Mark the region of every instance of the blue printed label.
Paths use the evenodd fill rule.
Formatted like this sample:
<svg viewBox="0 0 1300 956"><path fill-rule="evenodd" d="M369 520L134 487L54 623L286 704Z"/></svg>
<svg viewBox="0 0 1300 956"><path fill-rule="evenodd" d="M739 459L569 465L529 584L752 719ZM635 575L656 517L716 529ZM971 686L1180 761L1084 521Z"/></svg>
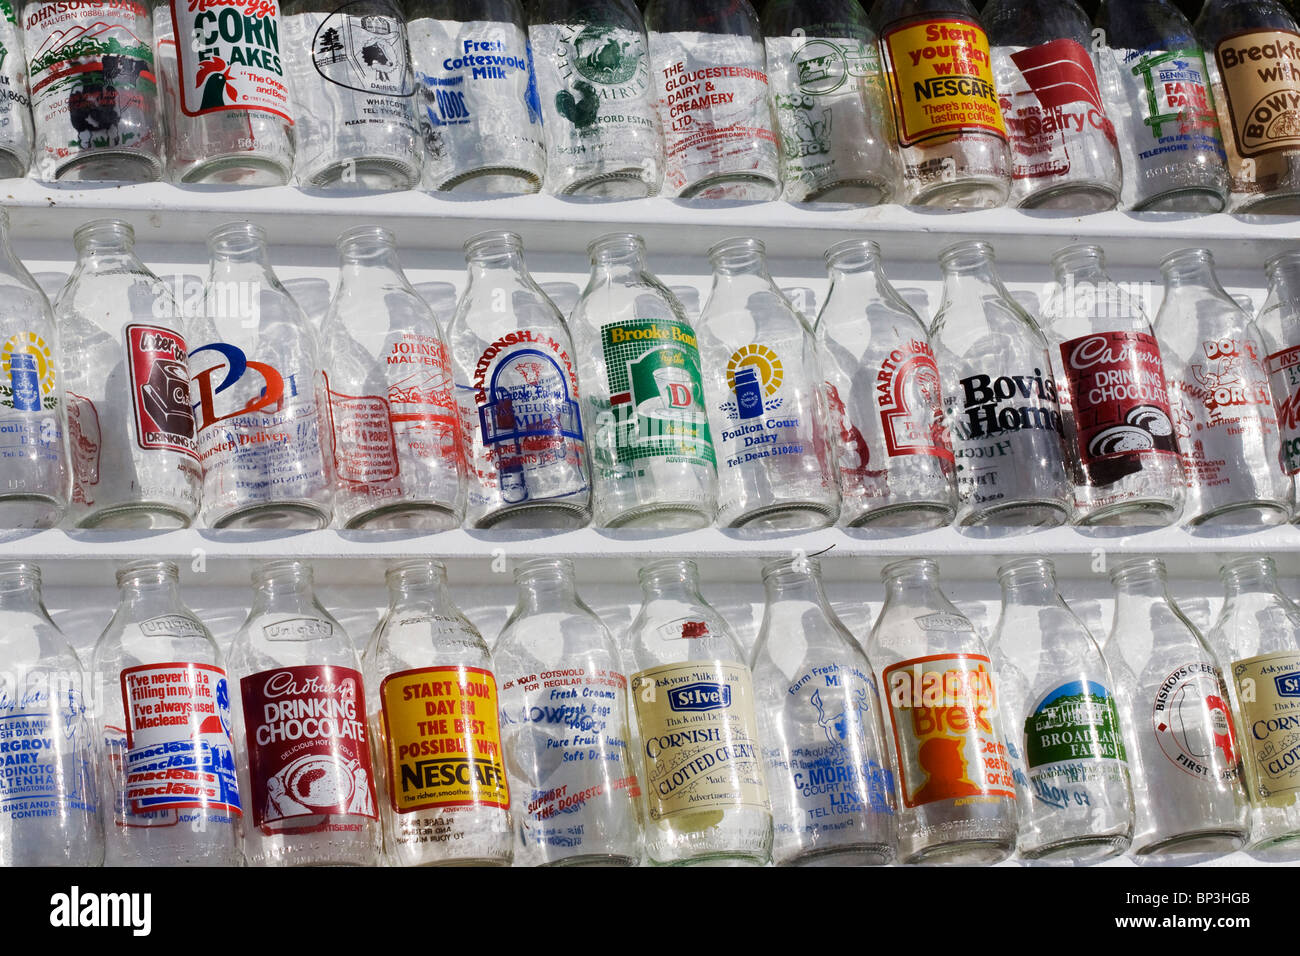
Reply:
<svg viewBox="0 0 1300 956"><path fill-rule="evenodd" d="M673 711L708 711L731 707L731 688L723 683L689 683L684 686L671 689L668 694L670 707Z"/></svg>
<svg viewBox="0 0 1300 956"><path fill-rule="evenodd" d="M57 816L73 809L92 814L96 812L96 797L90 762L90 740L83 699L75 688L67 687L53 699L47 690L27 691L16 700L6 692L0 694L0 816L13 820Z"/></svg>

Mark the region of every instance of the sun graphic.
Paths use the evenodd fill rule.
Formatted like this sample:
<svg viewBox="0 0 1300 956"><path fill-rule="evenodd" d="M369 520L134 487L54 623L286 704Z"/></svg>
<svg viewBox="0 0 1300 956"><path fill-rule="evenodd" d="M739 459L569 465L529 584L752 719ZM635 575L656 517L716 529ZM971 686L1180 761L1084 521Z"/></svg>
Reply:
<svg viewBox="0 0 1300 956"><path fill-rule="evenodd" d="M14 353L34 355L42 395L47 395L54 389L55 367L51 349L40 336L32 332L14 334L0 348L0 376L5 380L11 380L11 364Z"/></svg>
<svg viewBox="0 0 1300 956"><path fill-rule="evenodd" d="M767 397L774 395L783 382L783 367L776 353L768 347L758 344L750 344L734 352L730 358L726 371L728 386L734 393L735 387L735 373L741 366L748 365L753 366L757 369Z"/></svg>

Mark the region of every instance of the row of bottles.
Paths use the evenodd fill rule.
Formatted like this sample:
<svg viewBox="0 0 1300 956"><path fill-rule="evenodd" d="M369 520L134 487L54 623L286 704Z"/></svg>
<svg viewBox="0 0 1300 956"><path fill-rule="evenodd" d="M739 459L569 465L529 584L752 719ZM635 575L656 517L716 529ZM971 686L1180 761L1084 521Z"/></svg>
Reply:
<svg viewBox="0 0 1300 956"><path fill-rule="evenodd" d="M269 562L254 572L255 602L226 654L180 599L175 565L139 561L119 571L120 605L92 652L88 676L44 609L34 564L0 563L0 618L4 619L5 800L0 808L0 859L9 864L252 864L616 864L734 862L791 864L990 863L1009 857L1090 863L1131 850L1138 857L1186 863L1246 847L1266 859L1293 859L1300 830L1300 773L1294 766L1295 683L1300 676L1300 610L1278 590L1271 558L1233 558L1221 569L1227 599L1205 638L1170 600L1161 561L1128 558L1110 568L1116 599L1113 628L1103 649L1060 596L1049 559L1016 559L999 568L1003 608L989 644L941 591L935 561L909 558L884 567L885 602L864 651L828 604L815 558L784 559L763 568L766 604L754 651L747 658L727 621L701 597L694 563L670 558L641 569L642 606L619 643L579 596L570 560L534 558L515 568L519 599L491 650L449 597L443 565L427 560L400 561L388 571L389 607L360 656L344 628L315 598L311 568L297 561Z"/></svg>
<svg viewBox="0 0 1300 956"><path fill-rule="evenodd" d="M994 0L978 15L968 0L879 0L869 17L856 0L769 0L759 17L748 2L650 0L643 15L630 0L533 0L527 12L517 0L415 0L403 10L390 0L344 4L306 0L262 4L244 19L174 0L158 7L30 0L0 34L10 52L0 72L10 90L0 142L8 176L32 172L45 180L154 180L167 173L175 182L392 189L410 188L631 198L659 194L685 198L889 201L956 207L1126 208L1295 213L1300 183L1289 171L1300 151L1280 104L1291 90L1300 27L1279 0L1212 0L1193 27L1169 0L1106 0L1092 25L1075 0Z"/></svg>
<svg viewBox="0 0 1300 956"><path fill-rule="evenodd" d="M1040 325L1000 282L989 244L964 240L940 252L944 295L929 328L889 282L874 241L847 239L825 252L832 288L812 329L768 274L761 240L726 239L709 250L714 285L697 323L647 268L644 242L634 234L607 234L590 243L591 277L567 320L527 271L518 235L482 233L465 243L469 284L445 327L404 276L390 232L358 226L340 236L338 288L317 329L275 276L261 229L244 221L221 226L207 237L211 263L202 296L183 302L135 256L129 224L97 219L76 231L77 265L52 307L5 242L0 272L14 306L1 319L0 527L51 526L177 528L201 518L212 528L379 529L642 527L669 531L716 525L758 535L842 525L917 530L948 525L1012 530L1061 524L1256 527L1290 519L1300 461L1293 375L1300 343L1300 253L1280 254L1267 265L1271 288L1258 325L1217 282L1208 250L1179 250L1162 262L1166 291L1153 328L1139 299L1109 279L1096 245L1060 249Z"/></svg>

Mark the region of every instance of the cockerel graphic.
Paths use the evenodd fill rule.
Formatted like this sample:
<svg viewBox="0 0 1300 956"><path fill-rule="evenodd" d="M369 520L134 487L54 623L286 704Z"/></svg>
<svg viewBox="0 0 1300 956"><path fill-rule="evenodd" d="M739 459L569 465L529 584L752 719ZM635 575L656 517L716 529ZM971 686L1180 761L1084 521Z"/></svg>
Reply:
<svg viewBox="0 0 1300 956"><path fill-rule="evenodd" d="M236 101L239 96L235 87L230 81L229 67L223 58L215 57L199 63L196 82L203 84L200 111L216 108Z"/></svg>

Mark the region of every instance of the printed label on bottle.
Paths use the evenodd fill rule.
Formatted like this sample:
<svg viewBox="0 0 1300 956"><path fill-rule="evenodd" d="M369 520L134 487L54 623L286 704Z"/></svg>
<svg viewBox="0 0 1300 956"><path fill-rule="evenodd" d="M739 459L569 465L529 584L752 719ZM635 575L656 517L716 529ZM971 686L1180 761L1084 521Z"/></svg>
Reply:
<svg viewBox="0 0 1300 956"><path fill-rule="evenodd" d="M240 688L246 732L253 821L258 828L288 820L296 833L317 829L360 829L364 824L329 819L338 815L377 818L370 749L366 733L365 698L361 674L353 669L320 665L280 667L240 679ZM317 819L299 821L303 816Z"/></svg>
<svg viewBox="0 0 1300 956"><path fill-rule="evenodd" d="M400 469L389 407L386 400L379 396L351 396L332 390L326 374L325 379L336 477L344 483L364 485L388 481L398 477Z"/></svg>
<svg viewBox="0 0 1300 956"><path fill-rule="evenodd" d="M126 352L131 381L131 390L137 442L142 449L165 449L179 452L198 460L193 410L190 404L190 383L186 360L187 354L183 336L172 330L155 326L133 324L126 327Z"/></svg>
<svg viewBox="0 0 1300 956"><path fill-rule="evenodd" d="M183 114L190 117L231 110L246 110L272 113L292 124L288 103L288 90L280 57L278 0L170 0L171 17L177 39L179 100Z"/></svg>
<svg viewBox="0 0 1300 956"><path fill-rule="evenodd" d="M96 493L95 489L100 480L100 458L102 446L102 437L97 409L92 401L69 390L66 394L67 402L68 430L73 479L72 500L76 504L94 505Z"/></svg>
<svg viewBox="0 0 1300 956"><path fill-rule="evenodd" d="M320 76L331 83L357 92L409 98L414 92L412 72L407 56L409 47L404 20L397 8L387 0L355 0L340 6L322 20L314 33L311 44L312 63Z"/></svg>
<svg viewBox="0 0 1300 956"><path fill-rule="evenodd" d="M21 131L26 112L30 110L31 102L28 92L27 73L27 64L22 51L22 41L12 0L1 0L0 6L0 58L0 124L15 131L8 135L25 139L29 134Z"/></svg>
<svg viewBox="0 0 1300 956"><path fill-rule="evenodd" d="M1001 106L1012 146L1013 176L1018 179L1037 179L1068 175L1077 163L1081 176L1091 172L1101 177L1102 170L1094 168L1089 154L1098 148L1087 140L1098 135L1114 146L1117 136L1104 108L1094 64L1086 49L1074 40L1065 38L1013 51L1003 48L993 51L1000 67L996 72Z"/></svg>
<svg viewBox="0 0 1300 956"><path fill-rule="evenodd" d="M58 397L54 394L57 370L50 346L39 334L32 332L18 332L0 344L0 404L18 411L35 411L50 410L57 407Z"/></svg>
<svg viewBox="0 0 1300 956"><path fill-rule="evenodd" d="M502 753L496 682L492 673L484 669L462 666L405 670L388 675L380 686L391 803L396 813L464 806L484 806L508 809L510 800Z"/></svg>
<svg viewBox="0 0 1300 956"><path fill-rule="evenodd" d="M633 675L630 687L640 732L650 819L657 821L682 814L703 811L720 821L721 811L747 808L771 811L760 759L751 676L746 666L716 661L698 661L652 668Z"/></svg>
<svg viewBox="0 0 1300 956"><path fill-rule="evenodd" d="M1157 340L1148 333L1112 331L1074 338L1060 345L1069 399L1073 412L1080 458L1085 468L1109 458L1150 454L1178 454L1163 365ZM1109 483L1094 475L1100 485Z"/></svg>
<svg viewBox="0 0 1300 956"><path fill-rule="evenodd" d="M1233 34L1221 40L1214 51L1220 74L1236 152L1246 158L1300 147L1300 34L1289 30L1271 29Z"/></svg>
<svg viewBox="0 0 1300 956"><path fill-rule="evenodd" d="M12 827L20 821L33 821L61 816L72 810L94 815L97 803L91 761L93 744L82 693L62 674L29 674L26 686L15 688L6 674L0 696L0 817ZM41 686L33 686L32 678L39 679Z"/></svg>
<svg viewBox="0 0 1300 956"><path fill-rule="evenodd" d="M1131 151L1125 157L1126 192L1134 187L1136 199L1144 199L1178 185L1168 166L1195 161L1188 153L1204 152L1222 162L1227 161L1202 54L1197 49L1139 50L1121 48L1112 50L1120 84L1119 114L1128 118L1119 141ZM1132 175L1126 165L1131 161L1134 165Z"/></svg>
<svg viewBox="0 0 1300 956"><path fill-rule="evenodd" d="M230 691L224 670L211 665L179 662L137 666L124 669L120 675L126 724L126 752L123 766L125 802L130 814L197 808L240 815L241 807L231 737ZM192 629L193 623L177 615L148 622L153 628L140 627L144 634L172 631L172 622Z"/></svg>
<svg viewBox="0 0 1300 956"><path fill-rule="evenodd" d="M905 147L954 133L983 131L1006 139L1006 129L995 86L987 36L977 22L953 17L921 22L886 30L881 39L887 57L900 145Z"/></svg>
<svg viewBox="0 0 1300 956"><path fill-rule="evenodd" d="M1266 364L1281 437L1281 464L1285 475L1295 475L1300 472L1300 346L1294 346L1269 355Z"/></svg>
<svg viewBox="0 0 1300 956"><path fill-rule="evenodd" d="M1185 773L1203 780L1235 780L1240 772L1228 695L1219 668L1210 662L1199 661L1182 665L1169 674L1157 687L1152 712L1152 730L1161 751L1170 762Z"/></svg>
<svg viewBox="0 0 1300 956"><path fill-rule="evenodd" d="M910 339L899 348L892 351L882 363L876 377L876 395L888 456L928 455L952 462L954 457L949 437L943 423L943 407L939 373L931 346L922 340Z"/></svg>
<svg viewBox="0 0 1300 956"><path fill-rule="evenodd" d="M793 410L812 403L799 401L799 395L788 394L796 386L786 382L786 373L779 355L768 346L756 343L743 346L731 354L725 372L729 394L717 406L728 425L719 435L721 461L726 469L742 468L755 461L789 455L816 454L808 435L808 423Z"/></svg>
<svg viewBox="0 0 1300 956"><path fill-rule="evenodd" d="M29 4L24 11L24 41L28 56L33 112L39 140L44 145L45 175L51 176L79 154L98 149L155 150L157 138L156 108L157 84L152 50L151 11L146 4L130 0L103 3L98 0L53 0L45 3Z"/></svg>
<svg viewBox="0 0 1300 956"><path fill-rule="evenodd" d="M943 800L988 797L1015 797L1012 768L997 720L998 702L989 658L983 655L953 654L931 656L904 661L887 667L883 673L895 742L903 804L910 809Z"/></svg>
<svg viewBox="0 0 1300 956"><path fill-rule="evenodd" d="M664 134L665 184L674 195L718 173L752 174L761 177L779 178L776 136L772 128L764 48L750 37L723 33L650 33L650 58L656 73L658 108Z"/></svg>
<svg viewBox="0 0 1300 956"><path fill-rule="evenodd" d="M836 438L837 469L840 481L842 499L881 499L889 497L888 467L874 467L885 463L873 460L873 441L878 445L879 439L869 440L851 418L848 408L837 387L828 381L824 385L827 401L830 430ZM851 388L851 379L847 379L846 392Z"/></svg>
<svg viewBox="0 0 1300 956"><path fill-rule="evenodd" d="M1118 709L1113 695L1102 685L1092 681L1075 681L1055 687L1035 704L1024 724L1025 756L1030 787L1036 802L1059 809L1090 807L1089 784L1105 780L1122 780L1126 754L1119 726Z"/></svg>
<svg viewBox="0 0 1300 956"><path fill-rule="evenodd" d="M602 326L600 335L609 384L616 461L626 463L653 457L684 459L701 466L714 463L715 459L704 400L696 333L687 324L670 319L633 319Z"/></svg>
<svg viewBox="0 0 1300 956"><path fill-rule="evenodd" d="M1300 786L1300 653L1281 652L1253 657L1232 663L1232 672L1244 723L1240 738L1247 753L1243 757L1246 768L1251 800L1258 805L1290 807L1295 803Z"/></svg>

